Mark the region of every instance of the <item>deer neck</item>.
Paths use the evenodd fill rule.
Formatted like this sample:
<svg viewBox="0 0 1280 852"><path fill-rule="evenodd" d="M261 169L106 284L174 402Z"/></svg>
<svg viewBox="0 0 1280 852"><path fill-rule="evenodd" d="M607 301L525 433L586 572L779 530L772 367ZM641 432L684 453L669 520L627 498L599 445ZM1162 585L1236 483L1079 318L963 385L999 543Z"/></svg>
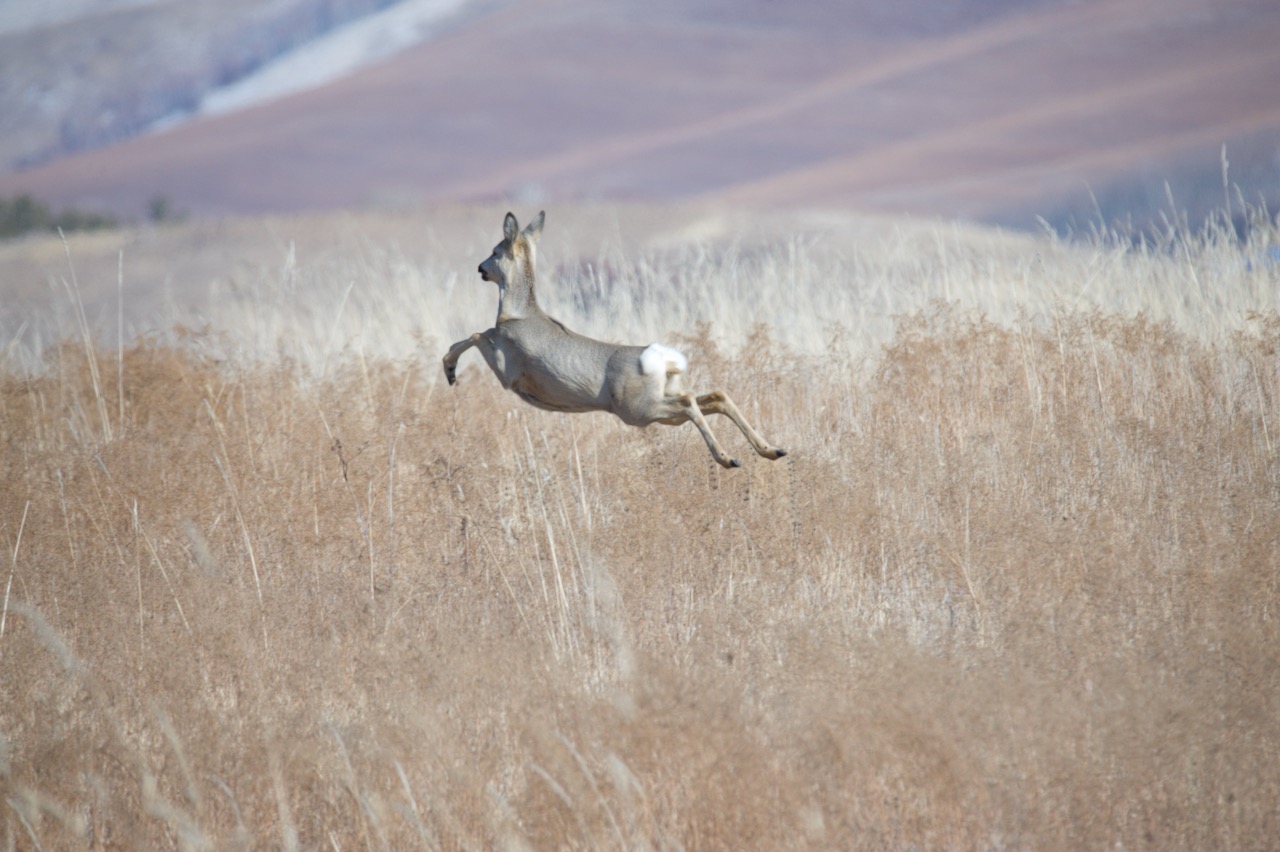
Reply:
<svg viewBox="0 0 1280 852"><path fill-rule="evenodd" d="M498 322L535 316L542 313L536 299L534 281L533 263L516 263L513 273L499 289Z"/></svg>

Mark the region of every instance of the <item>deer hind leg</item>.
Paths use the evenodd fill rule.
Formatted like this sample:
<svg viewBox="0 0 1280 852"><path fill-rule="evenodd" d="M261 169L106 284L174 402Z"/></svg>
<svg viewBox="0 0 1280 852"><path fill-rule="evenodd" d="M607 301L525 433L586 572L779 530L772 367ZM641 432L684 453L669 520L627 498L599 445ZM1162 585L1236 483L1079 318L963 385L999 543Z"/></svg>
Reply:
<svg viewBox="0 0 1280 852"><path fill-rule="evenodd" d="M659 420L666 425L678 425L686 420L691 420L701 433L708 446L715 461L725 468L736 468L741 466L740 462L727 454L710 429L702 412L699 407L699 402L692 394L684 393L667 399L675 403L682 409L682 417Z"/></svg>
<svg viewBox="0 0 1280 852"><path fill-rule="evenodd" d="M713 392L696 397L696 407L703 412L710 414L720 414L726 416L739 428L755 450L760 456L772 460L779 459L787 454L784 449L770 445L747 423L734 403L722 390Z"/></svg>

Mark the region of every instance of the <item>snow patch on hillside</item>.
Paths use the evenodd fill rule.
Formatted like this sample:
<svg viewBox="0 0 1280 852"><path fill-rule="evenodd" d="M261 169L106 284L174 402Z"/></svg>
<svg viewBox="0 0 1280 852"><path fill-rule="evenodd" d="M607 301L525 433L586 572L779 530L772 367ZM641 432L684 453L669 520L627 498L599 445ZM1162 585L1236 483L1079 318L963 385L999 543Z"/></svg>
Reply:
<svg viewBox="0 0 1280 852"><path fill-rule="evenodd" d="M406 0L394 6L341 27L271 61L254 73L235 82L206 93L196 111L167 117L152 127L153 131L162 130L195 118L225 114L326 84L429 39L473 0Z"/></svg>

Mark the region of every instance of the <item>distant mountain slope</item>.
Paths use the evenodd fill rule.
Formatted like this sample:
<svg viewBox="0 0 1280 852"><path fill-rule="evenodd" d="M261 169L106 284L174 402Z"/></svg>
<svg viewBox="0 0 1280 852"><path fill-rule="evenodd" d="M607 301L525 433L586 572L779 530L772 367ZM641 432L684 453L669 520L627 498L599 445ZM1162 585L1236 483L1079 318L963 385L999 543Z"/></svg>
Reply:
<svg viewBox="0 0 1280 852"><path fill-rule="evenodd" d="M398 1L388 0L224 0L214 3L197 0L60 0L43 4L29 0L0 0L0 169L41 162L135 136L163 116L193 108L207 91L247 74L269 60L336 27Z"/></svg>
<svg viewBox="0 0 1280 852"><path fill-rule="evenodd" d="M1280 4L1258 0L1109 0L892 4L827 0L808 4L715 0L516 0L383 64L286 99L50 163L45 167L0 176L0 195L27 190L53 201L134 211L159 192L198 214L489 199L703 199L761 206L836 206L1026 222L1034 214L1079 211L1081 198L1152 199L1131 187L1170 180L1181 205L1221 202L1220 151L1224 143L1245 196L1280 200Z"/></svg>

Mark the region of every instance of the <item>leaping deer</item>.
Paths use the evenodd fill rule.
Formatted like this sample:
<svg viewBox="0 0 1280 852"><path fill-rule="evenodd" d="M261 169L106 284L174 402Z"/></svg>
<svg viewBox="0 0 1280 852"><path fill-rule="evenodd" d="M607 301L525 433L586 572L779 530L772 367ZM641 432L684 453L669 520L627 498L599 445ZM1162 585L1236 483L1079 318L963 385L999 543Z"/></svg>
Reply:
<svg viewBox="0 0 1280 852"><path fill-rule="evenodd" d="M675 426L691 420L703 436L715 461L726 468L740 467L740 462L727 454L709 428L703 413L725 415L740 429L759 456L775 461L787 452L766 442L745 420L732 400L721 390L696 397L685 389L683 376L688 365L684 354L655 342L646 347L610 344L575 333L540 309L535 296L535 246L541 235L546 213L542 212L521 231L515 216L507 212L503 227L504 238L478 269L482 279L498 285L499 303L495 327L452 344L442 362L449 385L455 384L457 360L470 348L477 347L501 384L535 407L556 412L610 411L629 425L643 427L655 422Z"/></svg>

